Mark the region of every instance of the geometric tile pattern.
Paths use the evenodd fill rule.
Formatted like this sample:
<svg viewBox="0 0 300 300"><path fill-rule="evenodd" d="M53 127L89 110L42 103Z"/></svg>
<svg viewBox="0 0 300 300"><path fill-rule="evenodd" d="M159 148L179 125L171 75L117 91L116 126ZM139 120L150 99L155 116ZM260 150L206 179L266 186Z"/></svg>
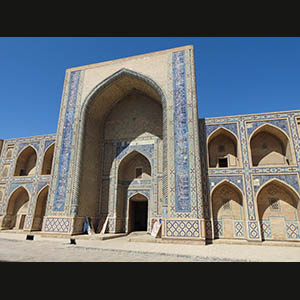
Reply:
<svg viewBox="0 0 300 300"><path fill-rule="evenodd" d="M169 237L183 237L196 238L200 237L199 221L197 220L168 220L167 218L166 223L166 236Z"/></svg>
<svg viewBox="0 0 300 300"><path fill-rule="evenodd" d="M285 131L287 135L289 135L288 124L287 126L287 121L286 119L283 119L279 120L269 120L267 123L268 123L280 128ZM262 125L266 123L267 122L261 121L259 122L255 122L251 123L251 126L247 128L248 137L249 136L250 136L252 132Z"/></svg>
<svg viewBox="0 0 300 300"><path fill-rule="evenodd" d="M217 129L221 127L222 129L222 127L227 129L228 130L232 132L237 136L238 136L237 128L237 124L235 123L231 124L224 124L220 126L221 125L210 125L206 126L206 135L208 138L210 134Z"/></svg>
<svg viewBox="0 0 300 300"><path fill-rule="evenodd" d="M244 222L241 220L234 220L234 236L237 238L243 238L245 234L244 231Z"/></svg>
<svg viewBox="0 0 300 300"><path fill-rule="evenodd" d="M241 176L209 176L209 181L210 185L209 186L211 191L220 181L226 180L232 183L233 183L240 188L241 191L244 192L243 181L243 177ZM213 185L211 184L214 183Z"/></svg>
<svg viewBox="0 0 300 300"><path fill-rule="evenodd" d="M59 156L58 177L56 187L56 192L54 201L53 206L53 211L64 211L65 202L67 187L67 181L69 173L70 161L71 152L72 146L72 128L74 120L77 97L78 86L80 78L80 71L76 71L71 73L69 92L67 103L67 107L64 120L64 125L62 135L62 139Z"/></svg>
<svg viewBox="0 0 300 300"><path fill-rule="evenodd" d="M173 91L174 107L174 141L175 169L175 178L176 200L176 212L191 212L190 197L190 181L189 174L190 170L189 163L188 125L186 96L185 77L185 70L184 51L182 51L173 53L173 81L174 87Z"/></svg>
<svg viewBox="0 0 300 300"><path fill-rule="evenodd" d="M214 226L214 234L215 238L222 237L224 236L223 227L223 222L220 220L213 220Z"/></svg>
<svg viewBox="0 0 300 300"><path fill-rule="evenodd" d="M253 176L253 179L258 179L259 184L255 185L254 188L255 193L257 193L258 190L260 186L261 186L266 182L271 179L277 178L278 179L282 181L287 183L293 187L300 193L300 189L298 181L298 177L297 174L275 174L273 175L265 175Z"/></svg>
<svg viewBox="0 0 300 300"><path fill-rule="evenodd" d="M51 217L47 217L45 223L44 227L44 231L49 232L70 232L71 228L71 219L69 218Z"/></svg>
<svg viewBox="0 0 300 300"><path fill-rule="evenodd" d="M287 238L290 239L298 239L300 238L299 229L299 223L297 222L290 222L286 221L286 230Z"/></svg>
<svg viewBox="0 0 300 300"><path fill-rule="evenodd" d="M259 239L259 233L258 222L254 221L250 221L252 222L248 222L248 234L250 239Z"/></svg>
<svg viewBox="0 0 300 300"><path fill-rule="evenodd" d="M271 224L270 221L262 220L261 222L261 226L262 238L265 239L272 238Z"/></svg>

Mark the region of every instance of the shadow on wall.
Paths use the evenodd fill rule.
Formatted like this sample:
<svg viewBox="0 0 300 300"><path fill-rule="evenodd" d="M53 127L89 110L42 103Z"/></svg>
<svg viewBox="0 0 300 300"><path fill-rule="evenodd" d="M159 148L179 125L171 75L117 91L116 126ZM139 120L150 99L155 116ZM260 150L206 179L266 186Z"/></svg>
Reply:
<svg viewBox="0 0 300 300"><path fill-rule="evenodd" d="M210 193L209 184L208 172L207 149L206 144L207 138L206 131L205 120L206 119L202 118L198 120L199 128L200 157L201 173L202 179L203 211L204 217L206 224L205 229L206 227L206 239L211 241L212 237L212 225L210 221L209 198L209 191Z"/></svg>

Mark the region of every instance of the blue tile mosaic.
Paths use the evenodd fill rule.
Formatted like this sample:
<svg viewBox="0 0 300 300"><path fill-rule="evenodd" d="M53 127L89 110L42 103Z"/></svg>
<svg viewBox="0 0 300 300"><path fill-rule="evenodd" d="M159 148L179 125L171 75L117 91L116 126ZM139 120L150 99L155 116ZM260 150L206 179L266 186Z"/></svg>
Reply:
<svg viewBox="0 0 300 300"><path fill-rule="evenodd" d="M224 180L228 180L229 182L233 183L240 188L241 191L244 192L243 181L243 180L242 176L209 176L210 188L211 191L218 183ZM214 184L212 187L211 183L215 183Z"/></svg>
<svg viewBox="0 0 300 300"><path fill-rule="evenodd" d="M17 155L18 154L29 145L34 147L36 151L39 151L39 142L35 142L31 143L28 142L26 143L19 144L18 149Z"/></svg>
<svg viewBox="0 0 300 300"><path fill-rule="evenodd" d="M256 122L251 123L252 125L252 127L248 127L247 130L248 136L250 136L252 132L262 125L265 124L271 124L282 129L284 131L285 131L288 136L289 136L289 133L287 121L286 119L283 119L279 120L272 120Z"/></svg>
<svg viewBox="0 0 300 300"><path fill-rule="evenodd" d="M153 167L152 159L153 161L154 149L154 144L138 145L130 145L126 143L122 144L123 143L119 142L118 141L116 149L117 159L119 161L125 156L129 153L135 150L138 152L139 152L145 156L150 162Z"/></svg>
<svg viewBox="0 0 300 300"><path fill-rule="evenodd" d="M77 97L77 93L80 77L80 71L76 71L71 73L69 88L69 93L66 108L62 138L62 142L60 151L59 156L59 166L57 184L55 197L53 205L53 211L62 211L64 210L66 190L67 190L67 180L69 171L71 151L72 145L72 127L74 119Z"/></svg>
<svg viewBox="0 0 300 300"><path fill-rule="evenodd" d="M238 136L237 125L236 123L231 123L233 124L212 125L207 125L206 128L206 135L207 137L214 131L219 128L223 128L222 127L227 129L228 130L232 132L237 136Z"/></svg>
<svg viewBox="0 0 300 300"><path fill-rule="evenodd" d="M272 234L271 225L270 221L266 220L261 220L261 226L262 238L265 239L270 239L272 238Z"/></svg>
<svg viewBox="0 0 300 300"><path fill-rule="evenodd" d="M243 220L234 220L234 237L239 238L243 238L245 234L244 235L245 231L244 228L244 224Z"/></svg>
<svg viewBox="0 0 300 300"><path fill-rule="evenodd" d="M55 142L55 140L46 140L44 144L44 149L46 150L48 147L49 146Z"/></svg>
<svg viewBox="0 0 300 300"><path fill-rule="evenodd" d="M286 221L286 230L287 238L290 239L298 239L300 238L299 229L299 224L298 222L294 222Z"/></svg>
<svg viewBox="0 0 300 300"><path fill-rule="evenodd" d="M250 239L260 239L258 224L258 222L254 221L250 221L252 222L248 222L248 234Z"/></svg>
<svg viewBox="0 0 300 300"><path fill-rule="evenodd" d="M50 183L48 182L40 182L39 181L38 186L37 192L39 193L42 189L43 188L48 184Z"/></svg>
<svg viewBox="0 0 300 300"><path fill-rule="evenodd" d="M187 111L185 78L185 68L184 51L183 51L173 53L172 61L173 63L173 85L174 107L174 143L175 165L175 172L176 212L191 212L190 195L189 160L188 128Z"/></svg>
<svg viewBox="0 0 300 300"><path fill-rule="evenodd" d="M259 183L260 184L255 185L254 188L255 193L257 193L258 189L265 183L270 180L276 178L282 181L287 183L293 187L300 195L300 189L299 185L298 178L297 174L275 174L273 175L267 175L253 176L253 179L258 179Z"/></svg>
<svg viewBox="0 0 300 300"><path fill-rule="evenodd" d="M169 237L176 237L195 238L199 238L200 236L200 231L199 224L198 220L168 220L167 218L166 223L166 236Z"/></svg>

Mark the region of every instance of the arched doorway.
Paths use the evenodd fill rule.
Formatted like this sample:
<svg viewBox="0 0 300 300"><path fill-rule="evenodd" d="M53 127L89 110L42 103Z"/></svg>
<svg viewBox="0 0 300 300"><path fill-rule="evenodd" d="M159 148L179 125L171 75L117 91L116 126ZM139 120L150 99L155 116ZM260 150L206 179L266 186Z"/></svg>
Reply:
<svg viewBox="0 0 300 300"><path fill-rule="evenodd" d="M35 150L32 146L29 146L23 150L19 155L17 160L15 169L14 176L23 176L34 175L36 170L36 168L37 154Z"/></svg>
<svg viewBox="0 0 300 300"><path fill-rule="evenodd" d="M262 235L262 240L270 239L277 240L287 240L291 238L300 238L299 225L299 196L289 185L275 179L262 186L257 195L257 202L258 212Z"/></svg>
<svg viewBox="0 0 300 300"><path fill-rule="evenodd" d="M289 139L283 131L273 125L265 124L257 129L253 132L250 138L250 142L252 165L255 166L280 165L289 165L294 163L294 161L290 147Z"/></svg>
<svg viewBox="0 0 300 300"><path fill-rule="evenodd" d="M136 192L133 193L138 195L129 197L134 191L140 189L141 187L151 189L151 165L148 159L142 154L136 151L132 151L123 158L119 165L118 172L117 198L116 207L116 232L130 232L134 227L136 231L138 227L132 223L135 216L146 216L142 212L147 206L144 201L148 201L146 197L140 193ZM134 217L130 218L130 213Z"/></svg>
<svg viewBox="0 0 300 300"><path fill-rule="evenodd" d="M133 231L147 231L148 219L148 199L143 195L138 193L130 198L129 201L128 223L128 228L127 232L129 233Z"/></svg>
<svg viewBox="0 0 300 300"><path fill-rule="evenodd" d="M227 181L223 181L218 185L215 188L212 192L212 212L214 227L214 235L215 239L222 237L229 238L244 237L243 231L244 225L243 198L241 191L233 184Z"/></svg>
<svg viewBox="0 0 300 300"><path fill-rule="evenodd" d="M26 216L28 212L29 195L26 189L22 186L18 188L11 194L11 195L8 201L7 212L7 213L4 219L5 219L5 223L4 227L8 229L23 229Z"/></svg>
<svg viewBox="0 0 300 300"><path fill-rule="evenodd" d="M37 199L35 209L33 222L32 229L34 231L38 231L42 230L43 218L44 218L47 202L48 194L49 190L49 186L48 185L42 189L39 193Z"/></svg>

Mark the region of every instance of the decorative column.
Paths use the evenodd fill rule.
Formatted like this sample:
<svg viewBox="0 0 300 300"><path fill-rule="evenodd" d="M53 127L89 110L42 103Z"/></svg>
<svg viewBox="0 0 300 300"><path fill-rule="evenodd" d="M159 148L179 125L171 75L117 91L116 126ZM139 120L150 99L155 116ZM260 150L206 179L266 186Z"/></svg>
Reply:
<svg viewBox="0 0 300 300"><path fill-rule="evenodd" d="M204 215L198 209L203 206L198 204L202 201L201 186L201 174L199 154L198 122L197 105L195 91L193 55L191 47L185 50L171 53L169 60L169 71L168 78L170 82L169 86L168 94L171 99L168 104L168 167L169 171L168 200L168 216L164 221L164 232L163 234L165 238L173 238L204 239L204 235L201 233L200 216Z"/></svg>
<svg viewBox="0 0 300 300"><path fill-rule="evenodd" d="M245 214L246 225L247 237L249 241L261 241L261 230L257 212L257 205L255 202L255 195L253 190L251 176L249 158L248 144L246 130L245 121L242 117L239 122L241 147L243 168L245 187L246 200L247 208L247 214Z"/></svg>

